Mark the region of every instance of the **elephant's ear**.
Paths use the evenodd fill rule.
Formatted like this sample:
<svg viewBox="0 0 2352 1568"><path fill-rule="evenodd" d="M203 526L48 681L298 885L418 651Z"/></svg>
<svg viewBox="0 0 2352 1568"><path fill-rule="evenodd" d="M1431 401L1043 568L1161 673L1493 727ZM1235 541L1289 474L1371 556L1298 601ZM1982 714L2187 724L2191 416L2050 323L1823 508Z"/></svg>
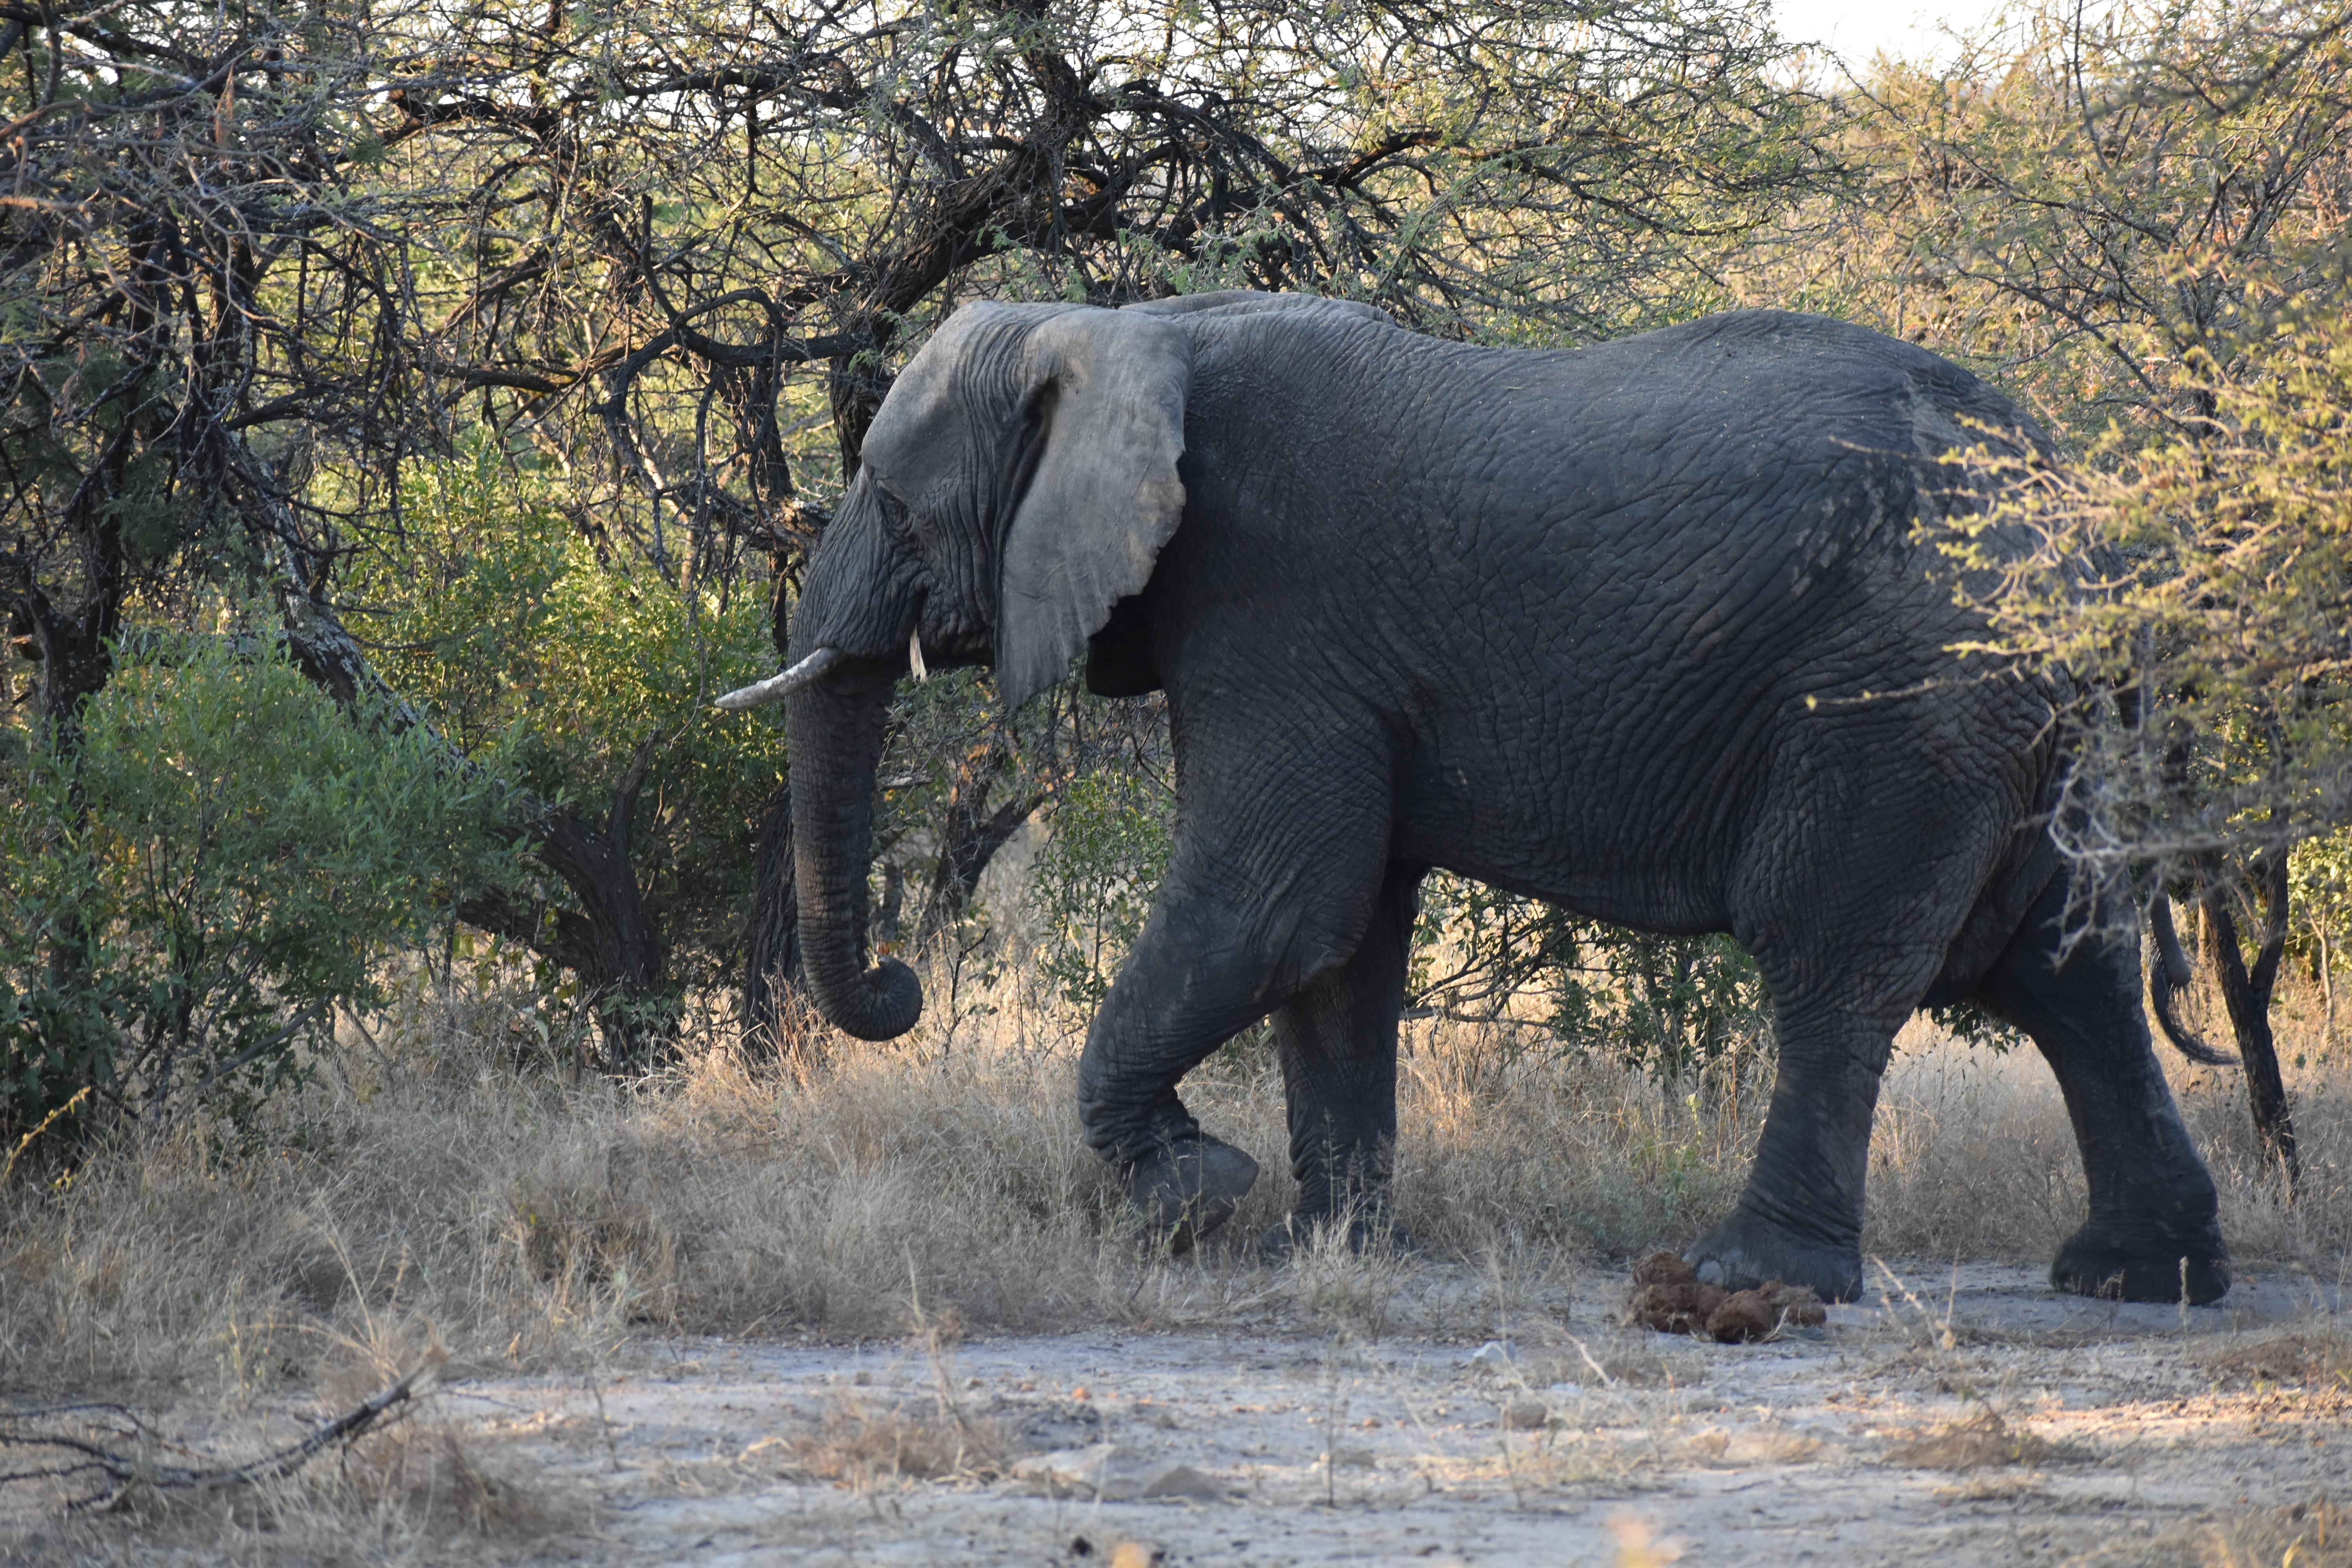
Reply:
<svg viewBox="0 0 2352 1568"><path fill-rule="evenodd" d="M1192 336L1167 320L1106 310L1080 310L1052 315L1035 327L1027 343L1030 384L1041 428L1034 469L1019 498L1003 545L994 670L1006 706L1014 709L1060 679L1119 600L1143 591L1160 552L1181 522L1185 497L1178 468L1192 365Z"/></svg>

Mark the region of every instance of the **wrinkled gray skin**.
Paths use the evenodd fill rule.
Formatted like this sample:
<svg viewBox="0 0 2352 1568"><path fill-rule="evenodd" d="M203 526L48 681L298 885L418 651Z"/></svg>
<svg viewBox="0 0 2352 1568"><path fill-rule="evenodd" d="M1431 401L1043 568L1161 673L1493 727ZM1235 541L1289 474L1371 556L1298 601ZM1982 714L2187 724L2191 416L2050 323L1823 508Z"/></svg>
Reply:
<svg viewBox="0 0 2352 1568"><path fill-rule="evenodd" d="M1661 932L1731 932L1759 961L1776 1010L1779 1074L1753 1170L1735 1211L1688 1253L1705 1277L1734 1287L1774 1278L1853 1298L1871 1115L1895 1031L1921 1005L1969 999L2029 1033L2060 1079L2088 1176L2091 1213L2053 1268L2066 1289L2205 1302L2228 1289L2214 1192L2151 1055L2133 945L2057 947L2065 876L2044 828L2059 768L2050 689L1945 652L1972 631L1937 554L1910 539L1922 511L1974 504L1934 458L2028 421L1973 376L1906 343L1817 317L1743 311L1568 353L1480 349L1411 334L1361 306L1227 294L1128 309L974 304L953 316L901 374L865 444L865 467L807 571L793 657L830 646L850 657L788 704L803 942L814 996L839 1027L877 1040L910 1027L921 998L903 965L866 968L861 907L879 726L915 631L930 665L988 664L1016 707L1087 651L1089 685L1110 695L1165 688L1179 767L1175 853L1148 927L1093 1024L1078 1074L1086 1135L1145 1212L1184 1238L1223 1220L1256 1171L1249 1158L1202 1132L1176 1092L1185 1073L1234 1032L1272 1013L1287 1096L1299 1222L1382 1209L1395 1126L1395 1040L1418 883L1437 866L1598 919Z"/></svg>

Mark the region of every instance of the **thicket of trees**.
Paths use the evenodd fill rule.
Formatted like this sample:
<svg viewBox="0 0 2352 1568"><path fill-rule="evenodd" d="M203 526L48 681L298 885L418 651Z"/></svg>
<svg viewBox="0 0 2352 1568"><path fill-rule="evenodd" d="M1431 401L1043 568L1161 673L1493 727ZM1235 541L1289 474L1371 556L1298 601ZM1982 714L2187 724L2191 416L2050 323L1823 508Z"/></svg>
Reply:
<svg viewBox="0 0 2352 1568"><path fill-rule="evenodd" d="M635 7L129 3L44 8L0 6L0 581L10 637L0 763L15 798L0 875L0 1132L58 1110L135 1118L271 1079L330 1044L334 1007L365 1007L383 955L462 924L527 953L593 1016L596 1066L658 1061L698 998L769 1047L795 973L782 731L773 720L717 718L708 698L774 668L797 576L897 365L957 303L982 297L1128 300L1240 284L1369 299L1422 331L1521 344L1570 344L1744 302L1828 310L1927 342L2028 396L2076 461L2019 503L2046 550L2003 585L1995 649L2082 671L2090 751L2069 847L2191 904L2249 1063L2263 1061L2270 988L2289 954L2329 978L2343 927L2345 552L2343 244L2347 110L2344 17L2311 3L2054 9L1930 72L1893 64L1836 78L1777 37L1755 0L1378 0L1113 6L1076 0ZM982 678L959 674L907 691L890 732L873 905L882 943L974 951L979 874L1024 821L1055 822L1029 919L1054 981L1084 1001L1117 960L1160 852L1166 756L1154 705L1054 697L1007 726ZM1684 1075L1757 1045L1762 1011L1753 968L1729 945L1633 938L1462 886L1432 889L1419 1005L1478 1016L1542 995L1557 1038ZM2111 591L2061 593L2091 560Z"/></svg>

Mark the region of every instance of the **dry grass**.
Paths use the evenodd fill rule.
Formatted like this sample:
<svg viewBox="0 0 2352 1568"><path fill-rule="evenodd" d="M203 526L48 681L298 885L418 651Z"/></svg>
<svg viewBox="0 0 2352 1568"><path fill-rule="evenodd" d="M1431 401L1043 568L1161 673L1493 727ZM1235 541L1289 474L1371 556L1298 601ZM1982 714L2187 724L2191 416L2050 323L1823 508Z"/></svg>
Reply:
<svg viewBox="0 0 2352 1568"><path fill-rule="evenodd" d="M1908 1468L1963 1472L1990 1467L2015 1466L2032 1467L2080 1458L2076 1452L2022 1428L2012 1426L1990 1405L1969 1418L1948 1423L1934 1432L1922 1434L1888 1450L1887 1462Z"/></svg>
<svg viewBox="0 0 2352 1568"><path fill-rule="evenodd" d="M2352 1341L2332 1319L2325 1328L2309 1331L2291 1330L2231 1346L2209 1358L2208 1366L2226 1385L2260 1387L2266 1384L2352 1391Z"/></svg>
<svg viewBox="0 0 2352 1568"><path fill-rule="evenodd" d="M431 1325L464 1367L594 1368L643 1331L737 1334L904 1332L916 1297L979 1328L1044 1328L1108 1321L1167 1326L1280 1313L1383 1332L1405 1275L1426 1279L1413 1327L1483 1334L1496 1318L1539 1309L1573 1270L1687 1239L1727 1206L1744 1173L1764 1095L1676 1096L1601 1063L1555 1063L1513 1049L1504 1031L1416 1023L1404 1056L1399 1217L1447 1271L1317 1254L1282 1273L1255 1266L1234 1245L1174 1262L1145 1254L1103 1170L1080 1145L1070 1089L1079 1030L1008 984L890 1047L843 1046L820 1071L753 1064L714 1044L655 1079L621 1086L514 1067L520 997L488 984L425 986L254 1129L197 1128L102 1151L52 1186L24 1170L0 1199L0 1384L16 1392L128 1392L249 1401L284 1385L322 1389L341 1366L354 1385L401 1362ZM2039 1060L1969 1051L1915 1024L1890 1077L1873 1162L1869 1250L1895 1258L2043 1259L2078 1219L2081 1184L2062 1105ZM2208 1073L2183 1081L2184 1101L2225 1189L2225 1223L2242 1262L2339 1277L2352 1245L2352 1126L2341 1069L2310 1066L2294 1075L2308 1184L2303 1203L2286 1206L2253 1159L2236 1079ZM1277 1076L1265 1055L1235 1048L1206 1063L1189 1093L1209 1126L1267 1158L1285 1146ZM1284 1212L1290 1184L1272 1162L1230 1235L1251 1237Z"/></svg>
<svg viewBox="0 0 2352 1568"><path fill-rule="evenodd" d="M1001 1471L1005 1445L1001 1437L955 1415L920 1408L908 1409L846 1396L827 1412L820 1430L785 1445L793 1473L866 1489L891 1481L931 1479L954 1475L992 1476Z"/></svg>
<svg viewBox="0 0 2352 1568"><path fill-rule="evenodd" d="M2201 1550L2200 1563L2213 1568L2352 1568L2352 1512L2324 1499L2248 1514L2209 1530L2198 1543Z"/></svg>
<svg viewBox="0 0 2352 1568"><path fill-rule="evenodd" d="M2323 1497L2274 1509L2254 1510L2166 1531L2144 1541L2115 1540L2065 1560L2065 1568L2352 1568L2352 1512Z"/></svg>

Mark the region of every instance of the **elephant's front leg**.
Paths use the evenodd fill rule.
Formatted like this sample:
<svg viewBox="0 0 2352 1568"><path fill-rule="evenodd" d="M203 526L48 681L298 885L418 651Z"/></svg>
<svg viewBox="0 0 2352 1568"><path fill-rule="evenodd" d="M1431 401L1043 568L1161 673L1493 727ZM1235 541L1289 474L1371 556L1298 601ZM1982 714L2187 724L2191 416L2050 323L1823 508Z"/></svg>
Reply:
<svg viewBox="0 0 2352 1568"><path fill-rule="evenodd" d="M1327 739L1317 760L1284 757L1265 741L1241 752L1261 769L1295 780L1330 780L1311 796L1297 793L1270 809L1258 791L1229 803L1200 798L1186 801L1177 848L1150 921L1091 1027L1077 1075L1082 1124L1088 1145L1116 1169L1129 1195L1150 1224L1181 1249L1227 1221L1258 1173L1250 1155L1204 1132L1176 1092L1182 1077L1233 1034L1348 967L1381 903L1387 840L1386 768L1374 761L1334 769ZM1398 1003L1392 995L1385 1012L1391 1042ZM1202 765L1193 775L1220 780L1222 770Z"/></svg>
<svg viewBox="0 0 2352 1568"><path fill-rule="evenodd" d="M1388 1206L1396 1130L1396 1047L1422 867L1391 865L1370 925L1349 962L1302 991L1275 1012L1273 1018L1287 1105L1291 1166L1299 1191L1293 1215L1264 1238L1266 1251L1280 1253L1309 1237L1319 1225L1347 1222L1350 1245L1399 1239Z"/></svg>

